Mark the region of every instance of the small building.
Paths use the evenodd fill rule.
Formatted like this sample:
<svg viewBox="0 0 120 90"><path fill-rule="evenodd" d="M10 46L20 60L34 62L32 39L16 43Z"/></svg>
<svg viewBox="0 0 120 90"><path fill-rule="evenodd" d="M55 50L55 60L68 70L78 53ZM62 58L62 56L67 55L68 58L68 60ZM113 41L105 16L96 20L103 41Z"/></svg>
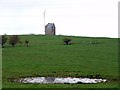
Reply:
<svg viewBox="0 0 120 90"><path fill-rule="evenodd" d="M45 35L55 35L55 24L53 23L48 23L45 27Z"/></svg>

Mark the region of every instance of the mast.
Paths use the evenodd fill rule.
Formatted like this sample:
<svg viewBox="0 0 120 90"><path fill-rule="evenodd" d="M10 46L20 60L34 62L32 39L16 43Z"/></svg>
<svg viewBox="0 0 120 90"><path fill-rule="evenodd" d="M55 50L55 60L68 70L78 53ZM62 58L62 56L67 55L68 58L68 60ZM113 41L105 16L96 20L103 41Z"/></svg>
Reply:
<svg viewBox="0 0 120 90"><path fill-rule="evenodd" d="M43 14L44 22L44 31L45 29L45 15L46 11L45 9Z"/></svg>

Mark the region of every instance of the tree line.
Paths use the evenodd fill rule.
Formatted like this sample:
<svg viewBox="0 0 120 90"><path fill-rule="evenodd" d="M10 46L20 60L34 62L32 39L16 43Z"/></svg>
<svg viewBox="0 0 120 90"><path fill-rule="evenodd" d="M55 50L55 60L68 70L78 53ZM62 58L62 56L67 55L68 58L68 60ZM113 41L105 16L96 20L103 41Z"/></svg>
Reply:
<svg viewBox="0 0 120 90"><path fill-rule="evenodd" d="M2 48L4 48L6 43L8 42L12 47L16 47L14 46L18 43L22 44L23 43L20 39L18 35L12 35L8 37L7 35L2 35L0 39L0 43L2 46ZM63 41L65 45L70 45L71 43L71 39L69 38L64 38ZM24 43L26 46L27 48L29 45L29 40L25 40Z"/></svg>
<svg viewBox="0 0 120 90"><path fill-rule="evenodd" d="M14 46L18 43L22 44L22 42L19 37L18 35L12 35L8 37L6 35L2 35L0 39L0 43L2 46L3 49L5 47L5 43L7 43L8 42L12 47L16 47ZM30 41L26 40L24 42L27 47L29 46L29 42Z"/></svg>

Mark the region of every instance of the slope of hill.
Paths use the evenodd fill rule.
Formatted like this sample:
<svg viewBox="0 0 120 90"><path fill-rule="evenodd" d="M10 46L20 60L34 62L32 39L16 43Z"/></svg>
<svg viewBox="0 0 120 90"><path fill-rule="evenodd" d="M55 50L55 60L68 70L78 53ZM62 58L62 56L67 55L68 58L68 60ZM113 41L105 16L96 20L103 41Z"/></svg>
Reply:
<svg viewBox="0 0 120 90"><path fill-rule="evenodd" d="M87 37L61 36L54 36L30 35L24 36L26 35L22 35L18 37L20 37L21 41L28 40L30 41L29 46L30 47L25 47L25 44L21 45L19 44L14 47L9 46L11 45L6 44L5 48L3 48L2 53L2 63L3 67L2 71L3 75L3 88L19 87L20 88L24 87L25 88L49 88L57 88L55 87L62 88L76 88L80 87L91 88L95 87L98 88L113 88L117 87L118 67L118 41L117 39L109 38L92 38ZM74 77L82 77L80 76L89 77L99 77L97 76L110 80L110 82L94 84L73 84L75 85L67 84L53 84L55 85L47 84L48 85L23 84L12 82L10 82L10 79L15 78L23 77L27 77L28 76L42 76L61 77L65 77L69 76ZM63 41L62 41L64 37L67 37L72 39L72 44L70 45L64 45Z"/></svg>

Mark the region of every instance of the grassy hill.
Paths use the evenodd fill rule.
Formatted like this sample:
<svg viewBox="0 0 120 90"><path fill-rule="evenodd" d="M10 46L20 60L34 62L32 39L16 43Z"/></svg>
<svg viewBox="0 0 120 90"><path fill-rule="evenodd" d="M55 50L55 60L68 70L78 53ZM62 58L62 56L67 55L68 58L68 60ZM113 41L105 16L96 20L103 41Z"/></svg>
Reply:
<svg viewBox="0 0 120 90"><path fill-rule="evenodd" d="M2 71L3 75L3 88L19 87L28 88L57 88L61 87L62 88L69 88L67 87L74 88L82 87L89 88L112 88L117 87L118 67L118 39L108 38L92 38L87 37L61 36L57 36L27 35L22 35L18 37L20 37L21 41L23 41L27 38L30 42L30 46L25 48L25 44L21 45L19 44L14 47L9 46L11 45L6 44L5 48L3 48L2 53L2 63L3 67ZM90 77L95 77L100 76L109 80L110 80L110 82L95 84L73 84L75 85L67 84L53 84L55 85L49 84L44 85L36 84L38 85L32 84L23 84L11 82L8 80L12 78L26 77L28 76L46 76L65 77L69 76L74 77L79 77L83 76ZM63 41L61 40L65 37L67 37L72 39L72 44L70 45L64 45Z"/></svg>

